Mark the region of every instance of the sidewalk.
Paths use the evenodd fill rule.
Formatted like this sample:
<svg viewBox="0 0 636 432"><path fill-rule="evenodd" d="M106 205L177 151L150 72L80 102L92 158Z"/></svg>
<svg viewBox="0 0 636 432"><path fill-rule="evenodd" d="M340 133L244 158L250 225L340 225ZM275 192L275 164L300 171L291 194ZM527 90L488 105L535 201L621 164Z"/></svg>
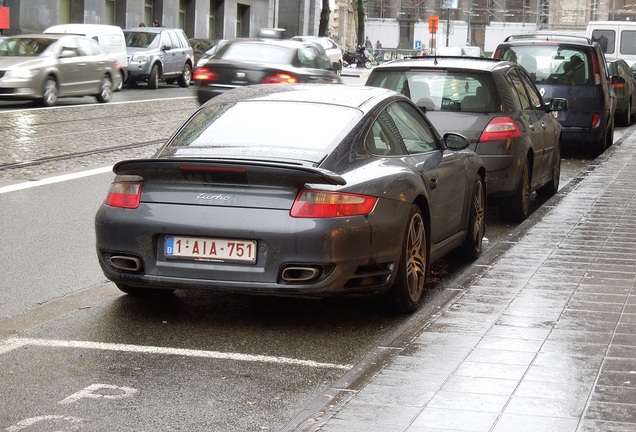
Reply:
<svg viewBox="0 0 636 432"><path fill-rule="evenodd" d="M636 133L629 131L585 172L525 221L518 236L488 251L471 268L455 279L456 286L444 290L445 300L437 305L425 305L430 313L418 313L385 345L365 359L288 425L285 431L362 432L488 431L499 432L619 432L636 431Z"/></svg>

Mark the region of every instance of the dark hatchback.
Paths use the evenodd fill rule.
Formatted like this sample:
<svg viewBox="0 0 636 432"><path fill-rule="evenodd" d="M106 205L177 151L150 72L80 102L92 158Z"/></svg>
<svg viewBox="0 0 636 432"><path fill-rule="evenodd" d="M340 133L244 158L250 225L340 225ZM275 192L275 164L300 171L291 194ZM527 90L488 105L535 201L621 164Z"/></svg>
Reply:
<svg viewBox="0 0 636 432"><path fill-rule="evenodd" d="M197 96L199 103L203 104L210 99L234 88L257 84L290 84L301 83L324 84L336 84L341 82L339 77L330 67L323 54L315 43L286 40L268 39L230 39L206 62L194 71L194 79L197 83Z"/></svg>
<svg viewBox="0 0 636 432"><path fill-rule="evenodd" d="M551 34L510 35L494 52L493 57L521 64L529 73L544 99L548 101L554 98L563 98L568 100L568 109L558 113L557 118L563 127L562 143L595 155L600 154L613 143L614 118L616 103L615 93L612 87L605 57L599 44L583 37Z"/></svg>
<svg viewBox="0 0 636 432"><path fill-rule="evenodd" d="M619 59L614 60L608 60L607 64L609 73L611 77L611 81L617 100L615 116L618 121L624 126L630 126L632 122L632 118L636 113L636 77L633 70L629 66L625 60Z"/></svg>
<svg viewBox="0 0 636 432"><path fill-rule="evenodd" d="M469 138L472 147L483 159L487 169L488 197L501 199L501 211L503 219L519 222L526 218L529 212L530 195L534 191L550 196L558 190L560 175L560 145L561 127L555 119L553 110L564 108L557 103L568 104L563 100L555 100L552 107L546 105L526 72L518 64L494 59L463 57L418 57L381 64L372 71L366 85L387 88L403 93L416 103L441 133L456 132Z"/></svg>

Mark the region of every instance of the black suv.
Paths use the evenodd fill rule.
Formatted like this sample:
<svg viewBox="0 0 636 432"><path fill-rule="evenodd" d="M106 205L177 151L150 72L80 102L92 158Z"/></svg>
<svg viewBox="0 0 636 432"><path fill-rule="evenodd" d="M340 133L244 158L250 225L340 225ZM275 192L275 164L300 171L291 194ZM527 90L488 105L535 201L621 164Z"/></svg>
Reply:
<svg viewBox="0 0 636 432"><path fill-rule="evenodd" d="M548 101L556 97L568 100L569 109L558 113L557 118L562 126L562 143L577 146L584 146L595 155L602 152L613 143L614 119L616 100L608 71L605 57L599 44L583 37L553 34L510 35L495 51L493 57L518 63L526 69L545 100Z"/></svg>
<svg viewBox="0 0 636 432"><path fill-rule="evenodd" d="M387 88L404 94L417 104L441 133L456 132L468 138L472 149L477 152L484 162L487 170L487 186L489 198L500 198L502 217L508 220L518 222L526 218L529 211L530 194L535 191L543 195L550 196L557 192L560 178L560 145L561 127L554 117L557 111L568 108L565 99L555 99L547 106L525 70L515 63L486 58L436 56L438 57L417 57L384 63L374 68L365 85Z"/></svg>

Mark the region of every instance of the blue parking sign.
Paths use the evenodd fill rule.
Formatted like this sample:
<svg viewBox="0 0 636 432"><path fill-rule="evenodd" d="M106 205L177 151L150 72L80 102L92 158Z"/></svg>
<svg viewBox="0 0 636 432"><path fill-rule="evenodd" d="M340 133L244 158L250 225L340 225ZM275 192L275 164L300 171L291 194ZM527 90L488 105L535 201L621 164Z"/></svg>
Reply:
<svg viewBox="0 0 636 432"><path fill-rule="evenodd" d="M414 49L419 51L420 49L421 51L421 42L420 40L416 40L415 43Z"/></svg>

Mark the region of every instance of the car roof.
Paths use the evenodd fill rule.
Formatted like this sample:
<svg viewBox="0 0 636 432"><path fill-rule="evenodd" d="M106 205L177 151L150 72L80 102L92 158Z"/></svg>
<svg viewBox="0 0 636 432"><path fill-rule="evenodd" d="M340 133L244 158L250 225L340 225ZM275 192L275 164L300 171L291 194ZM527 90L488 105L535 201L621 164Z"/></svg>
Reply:
<svg viewBox="0 0 636 432"><path fill-rule="evenodd" d="M168 30L172 30L183 31L183 30L179 28L157 27L132 27L134 28L125 29L124 32L126 32L133 31L138 32L157 33Z"/></svg>
<svg viewBox="0 0 636 432"><path fill-rule="evenodd" d="M205 105L228 103L251 100L268 101L307 102L321 104L328 104L359 109L366 112L379 101L392 97L402 98L407 101L406 97L394 91L378 87L358 86L347 86L343 84L295 84L291 85L277 84L263 84L236 88L211 99Z"/></svg>
<svg viewBox="0 0 636 432"><path fill-rule="evenodd" d="M490 72L497 70L503 67L512 67L513 63L499 59L481 57L459 56L419 56L390 61L376 66L375 70L398 68L416 68L420 67L446 69L466 69Z"/></svg>
<svg viewBox="0 0 636 432"><path fill-rule="evenodd" d="M254 43L266 45L274 45L283 46L291 48L297 48L301 46L305 46L309 42L305 42L297 40L285 39L263 38L235 38L227 41L226 43Z"/></svg>
<svg viewBox="0 0 636 432"><path fill-rule="evenodd" d="M63 38L72 37L88 39L91 39L84 36L70 33L35 33L31 34L22 34L9 36L5 36L5 40L10 38L13 39L22 38L29 39L33 38L44 39L50 39L55 40Z"/></svg>
<svg viewBox="0 0 636 432"><path fill-rule="evenodd" d="M504 42L500 45L515 44L521 44L525 43L530 44L537 44L549 42L552 43L565 43L577 45L585 45L589 46L593 45L592 39L582 36L571 35L555 33L530 33L528 34L524 34L510 35L504 39Z"/></svg>

